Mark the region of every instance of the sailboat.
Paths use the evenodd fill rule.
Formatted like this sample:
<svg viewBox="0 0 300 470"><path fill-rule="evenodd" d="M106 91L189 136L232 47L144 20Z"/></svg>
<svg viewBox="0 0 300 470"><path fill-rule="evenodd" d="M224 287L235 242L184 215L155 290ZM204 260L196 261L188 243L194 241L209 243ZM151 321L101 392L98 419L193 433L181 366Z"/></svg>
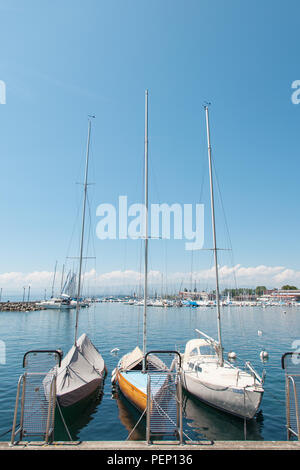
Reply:
<svg viewBox="0 0 300 470"><path fill-rule="evenodd" d="M70 297L67 296L63 294L59 297L54 297L48 300L43 300L35 303L39 306L46 309L53 309L57 310L68 309L72 309L76 307L72 304Z"/></svg>
<svg viewBox="0 0 300 470"><path fill-rule="evenodd" d="M56 384L57 390L56 392L59 404L64 407L71 406L92 394L95 390L101 386L107 373L105 364L101 355L85 333L78 338L78 326L80 306L80 302L76 302L76 318L74 344L61 362L61 366L56 368L57 381ZM82 221L80 247L79 268L77 284L77 299L81 299L81 288L82 266L84 239L87 192L88 165L89 163L89 151L91 128L91 121L89 118L88 123L88 134L85 171L84 184L84 194L82 216ZM52 374L48 374L49 380ZM48 383L45 383L46 388ZM47 382L47 376L45 380Z"/></svg>
<svg viewBox="0 0 300 470"><path fill-rule="evenodd" d="M215 220L212 166L210 138L208 106L205 106L209 167L212 228L213 233L216 288L216 299L218 334L218 342L201 331L196 330L201 337L193 339L187 342L182 358L183 378L183 385L187 391L202 401L214 407L242 418L253 419L260 405L264 391L263 386L264 378L259 376L250 363L246 362L245 371L224 360L221 333L221 324L217 250Z"/></svg>
<svg viewBox="0 0 300 470"><path fill-rule="evenodd" d="M148 303L147 294L148 256L148 89L145 93L145 250L144 273L144 290L143 313L143 351L138 346L132 351L124 355L120 360L117 366L112 373L112 384L116 383L123 394L138 410L145 411L147 406L147 370L154 370L158 371L167 369L166 365L156 355L149 355L147 362L145 358L147 351L147 307ZM161 378L158 373L155 382L156 389L159 389L159 381L162 380L162 386L166 378Z"/></svg>
<svg viewBox="0 0 300 470"><path fill-rule="evenodd" d="M39 302L36 302L36 305L46 309L60 309L58 310L67 309L71 309L75 307L71 302L71 297L66 293L62 287L60 295L59 297L54 297L54 286L56 273L57 261L55 265L54 274L52 288L52 294L50 299L46 300L46 299Z"/></svg>

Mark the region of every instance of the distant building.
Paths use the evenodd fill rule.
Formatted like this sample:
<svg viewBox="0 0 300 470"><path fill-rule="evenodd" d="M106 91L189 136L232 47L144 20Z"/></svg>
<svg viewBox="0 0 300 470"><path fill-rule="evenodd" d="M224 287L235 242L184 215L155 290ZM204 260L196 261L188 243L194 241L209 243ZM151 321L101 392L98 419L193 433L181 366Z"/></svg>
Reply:
<svg viewBox="0 0 300 470"><path fill-rule="evenodd" d="M206 301L210 300L210 296L211 297L207 292L184 291L180 291L179 294L180 298L184 300L188 299L195 300L201 300Z"/></svg>
<svg viewBox="0 0 300 470"><path fill-rule="evenodd" d="M265 295L260 296L257 300L262 301L277 301L275 302L282 301L286 302L291 301L299 301L300 303L300 290L287 290L273 289L275 290L267 291L263 294Z"/></svg>
<svg viewBox="0 0 300 470"><path fill-rule="evenodd" d="M300 301L300 290L276 290L271 293L270 298L272 300L281 301L279 300L290 301Z"/></svg>

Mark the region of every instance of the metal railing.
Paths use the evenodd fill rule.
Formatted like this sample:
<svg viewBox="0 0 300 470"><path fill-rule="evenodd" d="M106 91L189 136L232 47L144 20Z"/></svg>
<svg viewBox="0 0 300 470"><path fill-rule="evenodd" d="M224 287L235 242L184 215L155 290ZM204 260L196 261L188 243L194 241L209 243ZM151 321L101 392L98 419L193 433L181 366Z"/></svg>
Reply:
<svg viewBox="0 0 300 470"><path fill-rule="evenodd" d="M156 371L149 369L147 372L147 403L146 426L146 440L149 445L152 441L153 437L159 439L169 436L176 440L179 444L183 443L182 403L182 386L181 357L177 351L149 351L144 358L146 362L149 354L158 354L178 355L175 365L175 357L171 365L168 369Z"/></svg>
<svg viewBox="0 0 300 470"><path fill-rule="evenodd" d="M282 357L282 367L285 371L285 384L286 406L286 417L287 439L290 440L292 436L296 437L299 441L300 431L299 408L299 403L298 390L297 390L300 386L300 354L295 352L287 352Z"/></svg>
<svg viewBox="0 0 300 470"><path fill-rule="evenodd" d="M45 442L48 443L54 432L54 428L56 397L56 365L60 366L62 354L60 351L48 350L40 350L38 351L29 351L24 355L23 366L26 370L20 377L18 382L14 414L11 441L11 445L15 444L17 435L21 441L29 436L42 436ZM17 428L18 413L20 416L20 422Z"/></svg>

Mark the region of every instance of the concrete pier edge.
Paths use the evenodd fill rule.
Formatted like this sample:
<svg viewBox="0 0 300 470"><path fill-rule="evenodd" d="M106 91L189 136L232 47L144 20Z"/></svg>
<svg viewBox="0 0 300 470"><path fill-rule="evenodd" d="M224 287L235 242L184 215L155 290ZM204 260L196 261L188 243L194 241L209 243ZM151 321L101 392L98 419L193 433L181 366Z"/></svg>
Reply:
<svg viewBox="0 0 300 470"><path fill-rule="evenodd" d="M300 445L299 441L221 441L211 442L201 441L197 443L185 443L181 445L173 442L164 441L163 444L154 443L149 445L144 441L91 441L69 442L54 442L50 444L46 444L42 442L20 442L13 446L8 442L3 442L0 442L0 451L5 450L75 450L132 451L160 451L162 452L170 450L180 452L185 451L236 450L300 450Z"/></svg>

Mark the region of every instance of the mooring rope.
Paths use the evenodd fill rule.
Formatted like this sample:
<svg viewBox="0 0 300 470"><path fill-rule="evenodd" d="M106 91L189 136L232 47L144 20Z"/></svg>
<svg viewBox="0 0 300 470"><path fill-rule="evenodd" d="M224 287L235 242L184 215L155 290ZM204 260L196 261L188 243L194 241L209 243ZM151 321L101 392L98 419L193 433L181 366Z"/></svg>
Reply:
<svg viewBox="0 0 300 470"><path fill-rule="evenodd" d="M61 418L68 435L70 441L72 441L73 440L71 435L69 431L66 423L63 416L58 400L56 398L56 402Z"/></svg>
<svg viewBox="0 0 300 470"><path fill-rule="evenodd" d="M127 437L126 440L128 440L137 427L143 417L146 412L147 408L145 408L144 412L142 414L136 424Z"/></svg>

